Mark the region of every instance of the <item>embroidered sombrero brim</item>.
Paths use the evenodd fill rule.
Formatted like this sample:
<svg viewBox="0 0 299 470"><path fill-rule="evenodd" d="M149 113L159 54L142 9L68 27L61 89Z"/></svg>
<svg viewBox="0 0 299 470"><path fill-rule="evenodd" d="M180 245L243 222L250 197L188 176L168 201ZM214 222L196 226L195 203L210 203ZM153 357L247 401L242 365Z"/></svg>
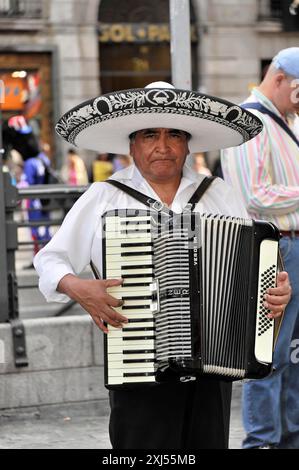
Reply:
<svg viewBox="0 0 299 470"><path fill-rule="evenodd" d="M102 153L129 154L129 141L128 136L135 131L148 128L173 128L187 131L191 136L189 143L190 153L216 150L239 145L256 136L263 128L262 122L253 114L230 102L211 96L192 91L169 88L155 88L130 89L111 93L94 98L79 105L63 115L56 125L56 131L68 142L80 148L89 149Z"/></svg>

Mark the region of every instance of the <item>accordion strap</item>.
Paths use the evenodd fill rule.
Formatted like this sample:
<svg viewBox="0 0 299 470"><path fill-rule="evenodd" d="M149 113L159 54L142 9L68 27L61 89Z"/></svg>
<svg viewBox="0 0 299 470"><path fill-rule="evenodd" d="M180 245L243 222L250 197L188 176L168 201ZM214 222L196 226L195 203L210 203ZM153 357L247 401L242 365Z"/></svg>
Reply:
<svg viewBox="0 0 299 470"><path fill-rule="evenodd" d="M261 113L269 115L277 124L281 126L281 127L293 140L297 145L299 148L299 141L291 129L283 119L273 112L258 102L248 102L241 104L241 107L245 109L255 109L261 112Z"/></svg>
<svg viewBox="0 0 299 470"><path fill-rule="evenodd" d="M190 209L193 211L195 207L195 206L199 201L203 195L207 190L211 184L216 178L216 176L206 176L193 194L187 204L191 204L192 208Z"/></svg>
<svg viewBox="0 0 299 470"><path fill-rule="evenodd" d="M118 181L111 179L105 181L123 191L143 204L155 209L155 210L160 211L163 209L163 211L172 214L172 211L165 206L161 202L154 199ZM213 176L209 177L205 177L191 197L186 206L191 206L192 212L199 201L205 192L214 180L216 177Z"/></svg>

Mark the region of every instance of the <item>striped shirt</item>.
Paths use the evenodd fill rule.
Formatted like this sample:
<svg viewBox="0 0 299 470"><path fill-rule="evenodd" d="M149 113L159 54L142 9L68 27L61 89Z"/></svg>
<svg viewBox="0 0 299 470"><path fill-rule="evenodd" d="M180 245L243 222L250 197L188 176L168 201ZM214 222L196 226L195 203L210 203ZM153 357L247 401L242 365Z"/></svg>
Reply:
<svg viewBox="0 0 299 470"><path fill-rule="evenodd" d="M222 151L221 158L224 179L237 190L246 206L251 218L266 220L274 223L281 230L299 230L299 148L294 141L271 117L251 108L250 111L258 116L264 124L264 129L257 137L238 147L230 148ZM253 89L252 94L245 102L259 102L282 118L281 114L269 99L264 96L258 89ZM291 115L287 123L299 140L299 118L295 115Z"/></svg>

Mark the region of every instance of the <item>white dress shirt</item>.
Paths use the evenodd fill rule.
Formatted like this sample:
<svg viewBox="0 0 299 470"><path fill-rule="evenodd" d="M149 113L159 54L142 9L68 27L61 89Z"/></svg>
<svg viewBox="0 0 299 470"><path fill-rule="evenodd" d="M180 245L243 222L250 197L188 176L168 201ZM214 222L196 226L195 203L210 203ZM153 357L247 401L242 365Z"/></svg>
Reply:
<svg viewBox="0 0 299 470"><path fill-rule="evenodd" d="M59 293L56 289L59 282L67 273L79 275L92 260L99 273L102 274L102 216L106 211L114 209L147 209L144 205L120 190L105 182L91 184L89 188L78 200L66 216L60 228L50 241L34 258L34 265L40 277L39 287L48 302L66 302L70 299L64 294ZM209 188L195 208L197 212L228 215L240 217L249 217L242 203L229 185L218 177ZM205 176L197 174L185 164L181 182L170 209L177 213L181 213L191 197ZM112 179L117 180L159 201L161 200L140 173L134 164L129 167L113 174Z"/></svg>

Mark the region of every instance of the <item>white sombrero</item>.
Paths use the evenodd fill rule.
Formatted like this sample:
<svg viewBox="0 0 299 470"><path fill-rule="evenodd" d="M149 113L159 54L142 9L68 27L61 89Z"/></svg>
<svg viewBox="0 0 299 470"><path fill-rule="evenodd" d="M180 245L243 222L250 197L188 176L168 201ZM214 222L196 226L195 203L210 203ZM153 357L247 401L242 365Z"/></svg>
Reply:
<svg viewBox="0 0 299 470"><path fill-rule="evenodd" d="M144 88L118 91L100 96L80 104L63 115L56 125L56 130L65 140L78 147L93 150L102 153L129 154L129 135L136 131L149 128L173 128L187 131L191 136L189 143L190 153L216 150L239 145L253 138L261 131L263 126L260 120L253 114L237 105L218 98L193 91L177 89L165 82L155 82Z"/></svg>

